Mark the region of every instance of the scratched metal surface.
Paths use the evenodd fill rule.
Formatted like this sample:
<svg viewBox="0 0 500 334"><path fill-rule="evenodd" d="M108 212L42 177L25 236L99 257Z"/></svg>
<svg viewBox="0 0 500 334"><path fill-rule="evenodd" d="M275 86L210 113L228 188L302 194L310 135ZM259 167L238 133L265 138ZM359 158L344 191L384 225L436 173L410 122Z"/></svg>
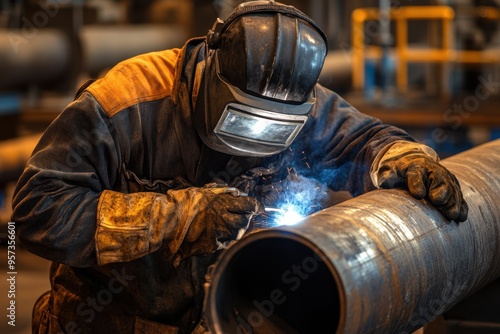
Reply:
<svg viewBox="0 0 500 334"><path fill-rule="evenodd" d="M347 201L307 217L300 224L259 231L250 235L222 254L213 274L208 300L206 317L216 333L272 333L308 332L308 326L314 322L315 331L346 333L411 333L467 296L500 276L500 141L493 141L442 161L458 178L469 206L469 216L466 222L458 224L446 220L428 202L416 200L402 190L377 190Z"/></svg>

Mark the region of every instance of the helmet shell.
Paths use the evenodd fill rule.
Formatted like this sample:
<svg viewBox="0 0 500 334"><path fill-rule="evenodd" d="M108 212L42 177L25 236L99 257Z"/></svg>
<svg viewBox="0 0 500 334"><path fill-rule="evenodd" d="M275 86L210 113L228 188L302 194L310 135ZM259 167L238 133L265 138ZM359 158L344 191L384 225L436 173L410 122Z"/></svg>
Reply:
<svg viewBox="0 0 500 334"><path fill-rule="evenodd" d="M307 100L319 78L327 51L327 42L324 33L313 21L304 14L293 7L280 4L273 2L257 1L240 5L227 20L217 36L217 43L216 47L218 54L220 75L229 83L249 94L289 103L302 103Z"/></svg>
<svg viewBox="0 0 500 334"><path fill-rule="evenodd" d="M219 19L207 35L205 51L205 65L194 112L194 125L203 142L210 148L227 154L246 156L269 156L285 150L297 134L296 132L284 142L279 144L253 137L247 133L235 134L230 138L220 133L216 133L222 123L230 104L238 103L261 110L267 110L276 113L266 119L274 121L299 116L306 122L308 114L314 106L314 88L317 83L327 52L327 39L322 30L307 16L295 8L272 1L251 1L238 6L224 23ZM260 111L260 116L256 114L248 115L253 121L265 114ZM275 131L279 131L278 124Z"/></svg>

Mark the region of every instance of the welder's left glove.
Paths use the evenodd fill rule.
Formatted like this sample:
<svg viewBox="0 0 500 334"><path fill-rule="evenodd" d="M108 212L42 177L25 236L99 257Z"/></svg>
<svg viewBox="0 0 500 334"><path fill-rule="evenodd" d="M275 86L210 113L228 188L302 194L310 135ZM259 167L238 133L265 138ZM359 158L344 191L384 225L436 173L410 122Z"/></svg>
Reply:
<svg viewBox="0 0 500 334"><path fill-rule="evenodd" d="M424 198L430 201L447 219L461 222L467 219L468 211L468 207L463 197L458 180L451 172L438 162L438 156L430 147L416 143L401 141L393 143L388 149L382 151L376 158L372 166L371 173L372 180L375 186L381 188L402 188L407 189L412 196L418 199Z"/></svg>

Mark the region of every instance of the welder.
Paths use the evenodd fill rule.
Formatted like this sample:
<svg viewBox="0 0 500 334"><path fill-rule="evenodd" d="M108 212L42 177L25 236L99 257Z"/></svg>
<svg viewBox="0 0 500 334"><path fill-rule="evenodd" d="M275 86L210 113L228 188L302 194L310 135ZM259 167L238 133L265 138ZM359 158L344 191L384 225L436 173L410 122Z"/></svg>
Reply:
<svg viewBox="0 0 500 334"><path fill-rule="evenodd" d="M347 191L354 196L381 187L400 187L434 204L446 218L459 222L466 220L467 209L457 179L440 164L434 150L417 142L403 130L383 123L356 110L338 95L317 83L328 48L325 34L309 17L293 7L271 1L253 1L239 5L225 21L218 20L205 37L191 39L181 48L144 54L121 62L100 79L88 82L78 90L76 97L46 130L28 162L15 190L13 218L21 244L33 253L52 261L50 273L51 290L38 299L33 310L33 332L41 333L190 333L199 323L203 297L202 285L207 267L222 249L239 239L248 227L251 218L263 212L263 206L254 188L259 186L258 176L279 180L292 168L297 175L317 179L334 191Z"/></svg>

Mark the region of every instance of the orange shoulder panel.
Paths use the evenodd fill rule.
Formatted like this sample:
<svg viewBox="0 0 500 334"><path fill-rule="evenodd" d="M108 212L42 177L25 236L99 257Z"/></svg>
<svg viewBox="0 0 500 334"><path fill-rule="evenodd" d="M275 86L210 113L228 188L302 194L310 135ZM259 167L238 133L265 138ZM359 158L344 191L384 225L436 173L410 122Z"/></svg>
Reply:
<svg viewBox="0 0 500 334"><path fill-rule="evenodd" d="M109 71L106 75L89 86L86 90L92 94L100 104L109 117L111 117L120 111L137 103L159 99L171 95L173 90L176 65L179 54L182 49L172 49L158 52L153 52L137 56L124 61L118 64Z"/></svg>

